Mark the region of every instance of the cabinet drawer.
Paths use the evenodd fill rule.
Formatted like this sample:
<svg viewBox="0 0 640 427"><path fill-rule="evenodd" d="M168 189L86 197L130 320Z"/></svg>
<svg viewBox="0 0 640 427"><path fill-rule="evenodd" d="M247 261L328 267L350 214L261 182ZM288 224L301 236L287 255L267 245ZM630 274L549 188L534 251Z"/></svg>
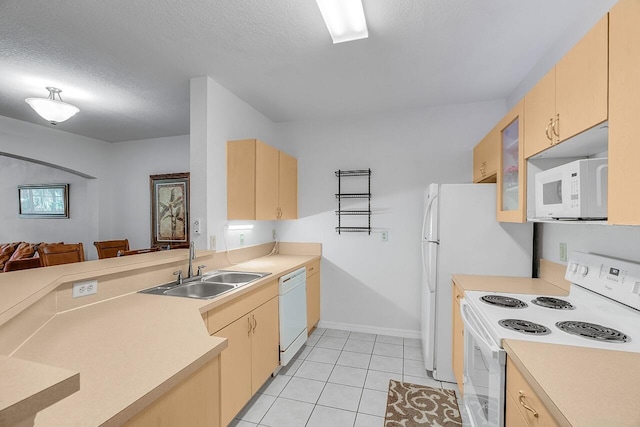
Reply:
<svg viewBox="0 0 640 427"><path fill-rule="evenodd" d="M529 427L529 425L518 409L519 404L508 393L505 399L506 403L505 422L505 426L512 427Z"/></svg>
<svg viewBox="0 0 640 427"><path fill-rule="evenodd" d="M307 277L311 276L319 272L320 270L320 259L314 261L312 261L307 264L306 265L306 271Z"/></svg>
<svg viewBox="0 0 640 427"><path fill-rule="evenodd" d="M213 334L254 309L270 300L272 298L278 295L278 279L261 286L257 289L211 310L207 314L208 333Z"/></svg>
<svg viewBox="0 0 640 427"><path fill-rule="evenodd" d="M507 360L507 395L515 402L519 412L531 427L554 427L559 426L551 415L547 408L543 404L540 399L513 363L509 357ZM530 410L526 409L525 405L532 409ZM538 414L537 418L533 411Z"/></svg>

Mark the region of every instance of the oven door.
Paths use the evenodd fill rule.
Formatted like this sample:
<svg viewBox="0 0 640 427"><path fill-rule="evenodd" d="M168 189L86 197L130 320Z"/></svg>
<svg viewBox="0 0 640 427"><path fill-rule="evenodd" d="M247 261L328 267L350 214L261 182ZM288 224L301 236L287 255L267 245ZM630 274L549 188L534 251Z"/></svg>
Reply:
<svg viewBox="0 0 640 427"><path fill-rule="evenodd" d="M490 336L473 310L463 298L460 306L464 329L464 407L474 427L504 427L505 399L506 353Z"/></svg>

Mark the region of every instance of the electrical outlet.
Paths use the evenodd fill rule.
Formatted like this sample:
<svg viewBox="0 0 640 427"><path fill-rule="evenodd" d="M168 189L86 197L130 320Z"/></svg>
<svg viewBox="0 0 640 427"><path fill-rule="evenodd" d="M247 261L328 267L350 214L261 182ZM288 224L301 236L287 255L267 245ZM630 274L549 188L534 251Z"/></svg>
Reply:
<svg viewBox="0 0 640 427"><path fill-rule="evenodd" d="M97 280L90 280L92 281L77 282L73 284L73 288L72 297L76 298L96 294L98 289L98 284Z"/></svg>
<svg viewBox="0 0 640 427"><path fill-rule="evenodd" d="M244 233L240 233L239 238L240 240L240 244L241 246L244 245L245 241L245 237Z"/></svg>
<svg viewBox="0 0 640 427"><path fill-rule="evenodd" d="M389 238L388 231L387 232L386 230L381 232L381 241L384 242L388 242Z"/></svg>
<svg viewBox="0 0 640 427"><path fill-rule="evenodd" d="M209 244L210 246L210 250L215 250L216 248L216 236L214 235L210 235L210 240Z"/></svg>
<svg viewBox="0 0 640 427"><path fill-rule="evenodd" d="M567 262L567 244L565 243L560 243L559 247L559 251L560 261L565 262Z"/></svg>

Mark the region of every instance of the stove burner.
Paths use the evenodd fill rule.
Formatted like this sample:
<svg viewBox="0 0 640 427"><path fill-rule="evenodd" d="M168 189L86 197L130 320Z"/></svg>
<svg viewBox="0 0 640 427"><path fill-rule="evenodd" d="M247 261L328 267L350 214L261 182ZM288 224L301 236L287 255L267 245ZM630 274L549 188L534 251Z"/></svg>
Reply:
<svg viewBox="0 0 640 427"><path fill-rule="evenodd" d="M621 343L628 342L629 338L621 332L614 329L599 325L586 322L576 321L562 321L555 324L559 329L570 334L581 336L590 339L606 342Z"/></svg>
<svg viewBox="0 0 640 427"><path fill-rule="evenodd" d="M572 310L576 307L567 301L551 297L540 296L530 302L536 305L543 307L552 309L565 310Z"/></svg>
<svg viewBox="0 0 640 427"><path fill-rule="evenodd" d="M485 303L505 308L524 308L528 306L526 303L518 299L505 296L501 295L486 295L481 297L481 301L485 302Z"/></svg>
<svg viewBox="0 0 640 427"><path fill-rule="evenodd" d="M524 320L518 319L503 319L498 322L500 326L512 330L525 334L538 335L545 335L550 333L550 330L546 327L542 325L532 322Z"/></svg>

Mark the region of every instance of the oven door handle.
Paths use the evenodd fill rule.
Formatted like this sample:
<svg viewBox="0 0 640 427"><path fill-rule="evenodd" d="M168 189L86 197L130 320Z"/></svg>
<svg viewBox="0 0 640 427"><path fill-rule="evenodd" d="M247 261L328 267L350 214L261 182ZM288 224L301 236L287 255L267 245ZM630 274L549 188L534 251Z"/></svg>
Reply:
<svg viewBox="0 0 640 427"><path fill-rule="evenodd" d="M500 356L502 349L489 338L487 333L482 333L474 327L477 325L480 330L484 329L479 323L476 316L472 312L472 310L463 297L460 301L461 316L464 324L465 330L470 333L476 340L491 351L494 358L500 360Z"/></svg>

